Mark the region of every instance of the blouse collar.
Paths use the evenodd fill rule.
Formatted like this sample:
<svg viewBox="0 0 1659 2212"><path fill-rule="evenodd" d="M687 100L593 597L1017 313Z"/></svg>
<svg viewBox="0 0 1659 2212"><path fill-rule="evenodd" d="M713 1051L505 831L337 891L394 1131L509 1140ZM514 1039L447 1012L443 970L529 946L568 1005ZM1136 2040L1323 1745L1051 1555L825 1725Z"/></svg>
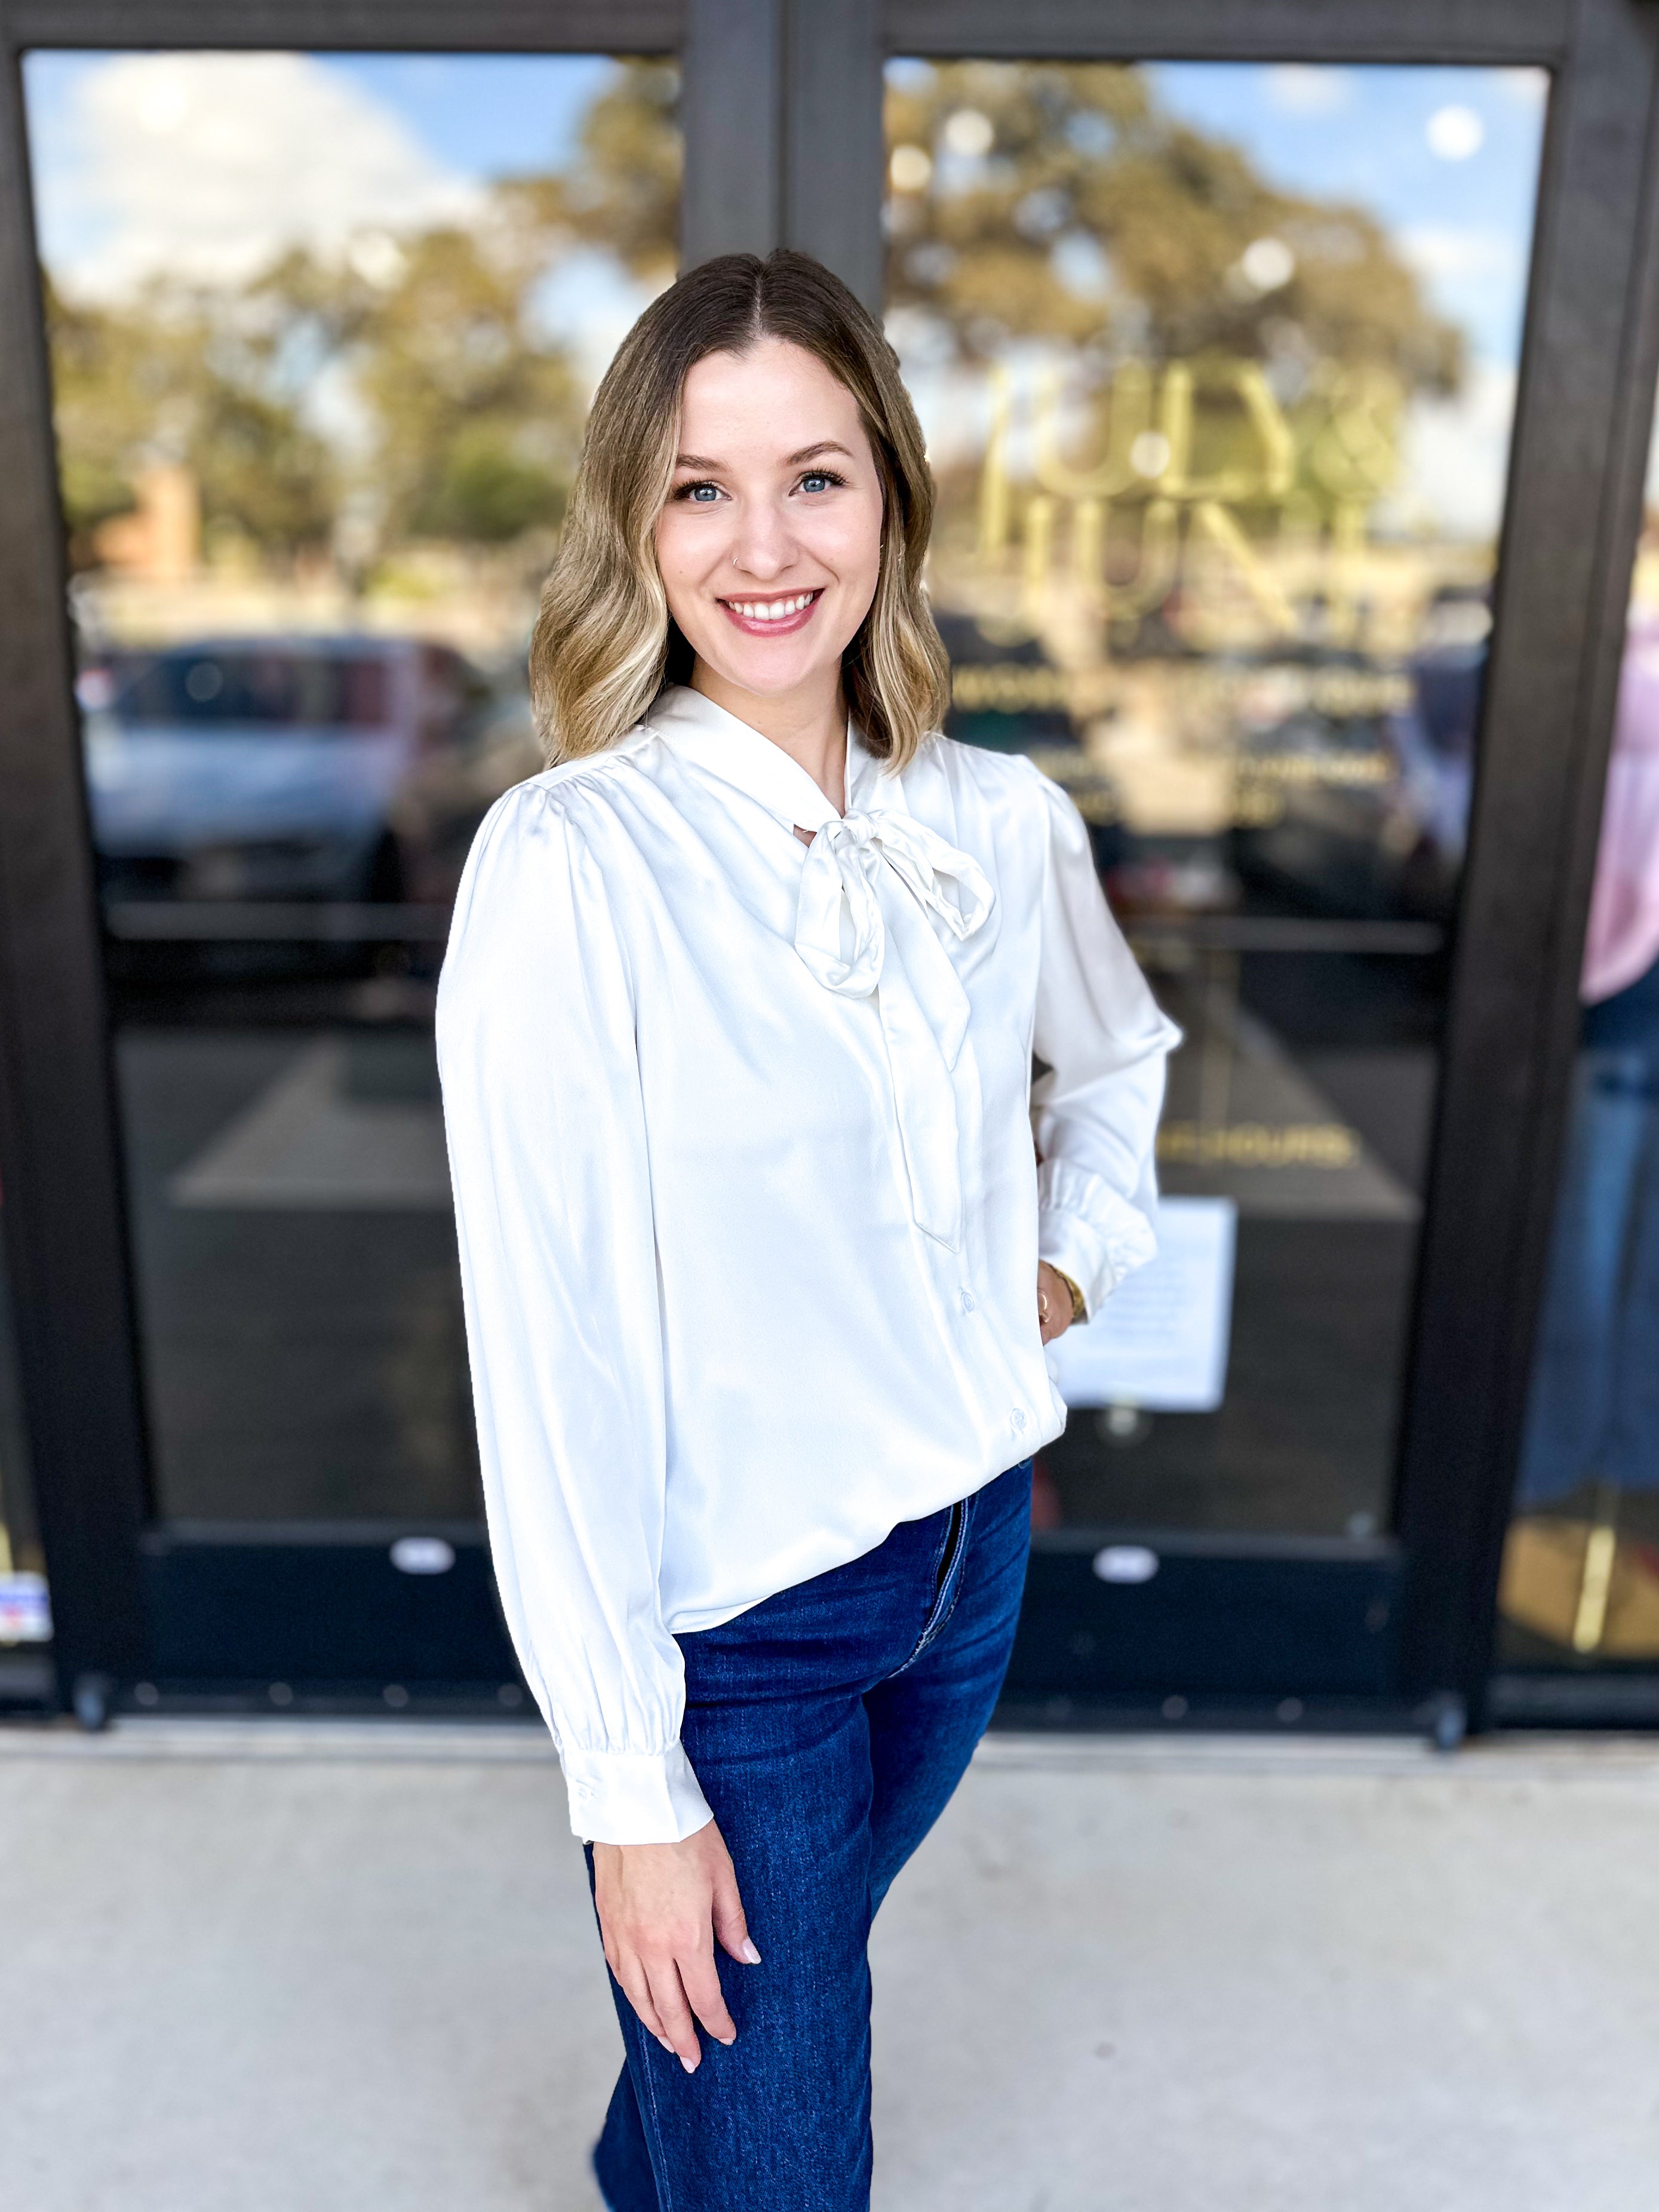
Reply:
<svg viewBox="0 0 1659 2212"><path fill-rule="evenodd" d="M783 749L702 694L686 685L666 689L645 716L645 726L697 768L753 799L788 828L815 832L842 817L810 775ZM905 810L899 778L882 773L882 763L868 751L848 721L846 770L848 813Z"/></svg>
<svg viewBox="0 0 1659 2212"><path fill-rule="evenodd" d="M812 832L800 866L793 944L803 963L826 991L841 998L872 1001L884 1035L914 1219L921 1229L955 1253L963 1248L963 1199L954 1073L967 1032L971 1007L946 946L977 932L993 908L993 888L979 864L910 814L899 777L884 774L848 725L847 814L840 816L810 777L781 748L688 687L675 688L656 703L644 726L720 787L747 795L786 827Z"/></svg>

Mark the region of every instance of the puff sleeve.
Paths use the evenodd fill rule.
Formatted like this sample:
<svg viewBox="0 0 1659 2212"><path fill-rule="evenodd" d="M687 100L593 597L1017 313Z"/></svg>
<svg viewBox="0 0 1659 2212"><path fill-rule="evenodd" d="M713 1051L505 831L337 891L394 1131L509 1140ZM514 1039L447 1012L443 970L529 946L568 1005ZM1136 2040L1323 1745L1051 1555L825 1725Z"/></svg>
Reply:
<svg viewBox="0 0 1659 2212"><path fill-rule="evenodd" d="M680 1652L664 1623L659 1591L665 1498L665 1414L652 1196L629 965L597 866L580 832L580 785L537 781L507 793L481 828L463 878L439 993L437 1039L485 1504L503 1610L524 1672L556 1742L568 1790L573 1829L586 1838L622 1843L679 1840L712 1817L678 1740L684 1685Z"/></svg>

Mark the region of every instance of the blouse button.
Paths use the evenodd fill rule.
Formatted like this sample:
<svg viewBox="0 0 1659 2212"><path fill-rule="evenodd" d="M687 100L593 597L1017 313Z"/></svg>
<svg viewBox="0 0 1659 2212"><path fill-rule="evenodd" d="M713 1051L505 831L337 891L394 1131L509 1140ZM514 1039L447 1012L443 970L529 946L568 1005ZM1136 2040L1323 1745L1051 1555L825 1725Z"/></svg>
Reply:
<svg viewBox="0 0 1659 2212"><path fill-rule="evenodd" d="M975 1310L975 1300L970 1292L965 1289L961 1291L960 1301L962 1310L964 1314L972 1314Z"/></svg>
<svg viewBox="0 0 1659 2212"><path fill-rule="evenodd" d="M1017 1431L1023 1431L1026 1425L1026 1416L1023 1409L1017 1407L1012 1410L1012 1425Z"/></svg>

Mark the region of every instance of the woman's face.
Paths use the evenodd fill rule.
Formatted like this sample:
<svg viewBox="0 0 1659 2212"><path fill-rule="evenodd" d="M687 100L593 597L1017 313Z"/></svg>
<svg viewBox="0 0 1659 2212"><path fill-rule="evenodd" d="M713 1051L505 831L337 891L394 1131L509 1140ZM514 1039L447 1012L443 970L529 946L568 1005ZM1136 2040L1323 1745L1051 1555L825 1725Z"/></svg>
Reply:
<svg viewBox="0 0 1659 2212"><path fill-rule="evenodd" d="M741 354L718 352L696 362L686 378L673 486L656 526L656 548L671 613L700 660L731 687L771 699L795 694L834 696L843 653L868 611L878 585L884 500L874 459L853 396L814 356L789 343L769 337Z"/></svg>

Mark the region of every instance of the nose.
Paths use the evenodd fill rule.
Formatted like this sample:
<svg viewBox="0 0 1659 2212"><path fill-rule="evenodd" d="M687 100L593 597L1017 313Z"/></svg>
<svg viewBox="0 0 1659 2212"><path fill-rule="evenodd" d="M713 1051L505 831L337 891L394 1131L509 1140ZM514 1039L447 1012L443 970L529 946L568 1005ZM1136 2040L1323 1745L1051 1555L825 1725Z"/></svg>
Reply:
<svg viewBox="0 0 1659 2212"><path fill-rule="evenodd" d="M741 508L730 555L732 565L744 575L762 583L771 581L794 565L799 556L787 514L770 501L745 501Z"/></svg>

